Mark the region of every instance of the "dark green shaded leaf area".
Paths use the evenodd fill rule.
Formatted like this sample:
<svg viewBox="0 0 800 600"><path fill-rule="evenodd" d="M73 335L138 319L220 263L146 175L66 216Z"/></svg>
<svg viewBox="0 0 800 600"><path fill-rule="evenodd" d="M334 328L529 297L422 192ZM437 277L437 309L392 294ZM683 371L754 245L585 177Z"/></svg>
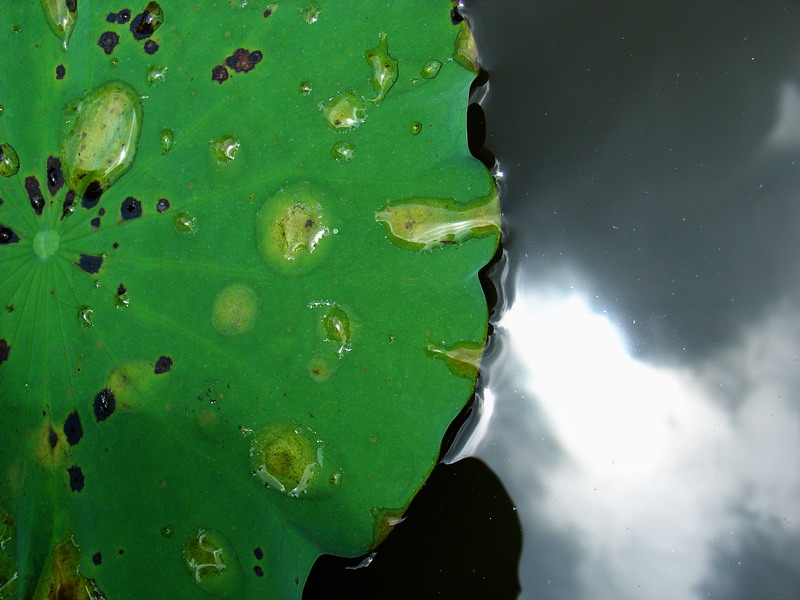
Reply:
<svg viewBox="0 0 800 600"><path fill-rule="evenodd" d="M487 307L477 274L497 249L499 226L497 197L490 174L467 151L465 113L476 58L466 23L451 18L450 0L276 2L166 0L133 4L84 0L5 2L0 25L0 498L0 599L298 598L313 561L323 553L356 557L378 544L400 517L436 462L443 432L471 395L487 331Z"/></svg>

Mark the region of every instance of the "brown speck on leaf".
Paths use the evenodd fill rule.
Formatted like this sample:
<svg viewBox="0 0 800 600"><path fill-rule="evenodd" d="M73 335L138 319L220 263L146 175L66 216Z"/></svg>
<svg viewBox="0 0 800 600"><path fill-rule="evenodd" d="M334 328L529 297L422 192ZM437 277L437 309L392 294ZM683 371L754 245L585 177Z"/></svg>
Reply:
<svg viewBox="0 0 800 600"><path fill-rule="evenodd" d="M222 65L218 65L213 68L211 77L212 81L216 81L221 84L229 78L229 74L226 67Z"/></svg>
<svg viewBox="0 0 800 600"><path fill-rule="evenodd" d="M252 52L244 48L238 48L234 53L225 60L225 64L230 68L237 72L248 72L254 69L256 64L262 60L263 56L262 52L257 50Z"/></svg>

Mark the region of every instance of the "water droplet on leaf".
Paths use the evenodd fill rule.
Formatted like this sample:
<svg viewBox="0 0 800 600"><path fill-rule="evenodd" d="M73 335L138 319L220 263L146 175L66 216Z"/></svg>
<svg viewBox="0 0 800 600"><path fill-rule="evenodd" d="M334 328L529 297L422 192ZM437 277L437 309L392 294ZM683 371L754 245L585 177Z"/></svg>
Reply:
<svg viewBox="0 0 800 600"><path fill-rule="evenodd" d="M437 60L431 60L423 66L420 73L423 78L427 79L431 79L435 78L438 74L442 66L441 62Z"/></svg>
<svg viewBox="0 0 800 600"><path fill-rule="evenodd" d="M173 146L174 142L174 133L172 129L164 129L159 133L161 149L162 154L166 154L170 152Z"/></svg>
<svg viewBox="0 0 800 600"><path fill-rule="evenodd" d="M331 152L332 157L338 162L346 162L355 158L355 145L351 142L346 142L342 141L337 143L332 147Z"/></svg>
<svg viewBox="0 0 800 600"><path fill-rule="evenodd" d="M304 8L300 8L301 17L306 23L311 24L315 23L318 19L321 11L319 6L316 2L312 2Z"/></svg>
<svg viewBox="0 0 800 600"><path fill-rule="evenodd" d="M240 147L240 143L237 137L233 135L227 134L219 137L209 142L212 154L218 163L224 164L234 160Z"/></svg>
<svg viewBox="0 0 800 600"><path fill-rule="evenodd" d="M173 222L176 230L181 233L194 234L197 230L197 219L186 212L179 212L174 216Z"/></svg>
<svg viewBox="0 0 800 600"><path fill-rule="evenodd" d="M20 165L19 158L14 148L9 144L0 144L0 175L7 177L13 176L19 171Z"/></svg>
<svg viewBox="0 0 800 600"><path fill-rule="evenodd" d="M365 107L363 99L351 91L345 91L334 97L330 98L328 102L320 105L321 110L324 118L329 125L335 129L344 131L354 129L364 122L366 117L365 112Z"/></svg>
<svg viewBox="0 0 800 600"><path fill-rule="evenodd" d="M75 25L77 18L77 0L41 0L41 4L45 14L45 18L50 29L62 42L62 47L66 50L68 42Z"/></svg>
<svg viewBox="0 0 800 600"><path fill-rule="evenodd" d="M377 95L372 102L378 102L383 100L385 96L395 83L398 76L398 61L390 56L388 52L388 46L386 32L379 33L379 44L374 48L365 52L365 57L368 63L372 68L373 72L370 81Z"/></svg>
<svg viewBox="0 0 800 600"><path fill-rule="evenodd" d="M243 284L233 284L224 288L217 294L212 307L212 325L223 335L230 336L242 334L252 328L255 323L258 310L258 300L254 291L249 287Z"/></svg>
<svg viewBox="0 0 800 600"><path fill-rule="evenodd" d="M209 531L201 528L184 544L183 551L184 563L194 583L205 592L214 596L225 598L232 598L241 597L242 575L235 552L226 538L216 531Z"/></svg>
<svg viewBox="0 0 800 600"><path fill-rule="evenodd" d="M422 128L422 123L421 123L417 121L413 123L412 124L410 130L412 134L413 135L417 135L421 132Z"/></svg>
<svg viewBox="0 0 800 600"><path fill-rule="evenodd" d="M162 67L150 65L148 69L147 76L148 85L151 87L154 87L164 82L166 77L167 67Z"/></svg>

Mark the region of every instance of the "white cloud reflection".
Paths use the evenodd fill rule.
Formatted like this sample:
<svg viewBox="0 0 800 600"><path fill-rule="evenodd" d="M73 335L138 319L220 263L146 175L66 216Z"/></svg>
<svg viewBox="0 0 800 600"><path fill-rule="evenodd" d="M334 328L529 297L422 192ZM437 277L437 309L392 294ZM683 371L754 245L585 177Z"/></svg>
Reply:
<svg viewBox="0 0 800 600"><path fill-rule="evenodd" d="M493 384L490 366L490 384L496 396L494 423L475 453L501 473L528 533L541 519L580 547L579 565L544 575L533 566L541 559L541 547L526 535L520 569L523 599L549 597L544 591L561 576L578 577L579 598L598 600L701 598L700 585L721 574L712 572L719 550L735 551L740 537L755 527L770 536L787 534L800 517L800 420L798 416L800 325L797 308L788 303L742 333L739 343L692 367L653 366L632 358L618 329L602 314L595 313L581 292L518 288L516 300L498 326L510 349L508 357L519 367L518 399ZM542 432L564 455L558 460L546 460L532 431Z"/></svg>

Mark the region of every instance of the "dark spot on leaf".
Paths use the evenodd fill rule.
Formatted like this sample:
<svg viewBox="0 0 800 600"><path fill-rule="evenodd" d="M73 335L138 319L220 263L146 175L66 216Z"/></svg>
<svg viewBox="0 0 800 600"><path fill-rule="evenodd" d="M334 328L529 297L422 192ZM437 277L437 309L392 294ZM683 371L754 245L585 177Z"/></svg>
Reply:
<svg viewBox="0 0 800 600"><path fill-rule="evenodd" d="M264 573L263 568L260 566L256 565L253 569L254 569L254 573L259 577L263 577Z"/></svg>
<svg viewBox="0 0 800 600"><path fill-rule="evenodd" d="M96 217L92 219L91 219L90 223L93 229L95 229L95 230L99 228L101 224L101 221L100 217Z"/></svg>
<svg viewBox="0 0 800 600"><path fill-rule="evenodd" d="M0 339L0 364L8 360L9 353L10 351L10 347L6 339Z"/></svg>
<svg viewBox="0 0 800 600"><path fill-rule="evenodd" d="M460 24L464 19L457 7L453 7L450 12L451 22L455 25Z"/></svg>
<svg viewBox="0 0 800 600"><path fill-rule="evenodd" d="M0 225L0 245L4 245L12 243L18 243L19 239L17 235L13 232L13 230L3 225Z"/></svg>
<svg viewBox="0 0 800 600"><path fill-rule="evenodd" d="M10 313L13 313L15 309L15 307L13 304L6 306L6 310Z"/></svg>
<svg viewBox="0 0 800 600"><path fill-rule="evenodd" d="M44 200L38 180L35 176L28 176L25 180L25 188L29 198L32 207L37 215L41 215L44 207Z"/></svg>
<svg viewBox="0 0 800 600"><path fill-rule="evenodd" d="M116 402L114 394L112 390L105 388L96 395L94 401L94 411L96 419L99 422L106 420L110 415L114 413L116 406Z"/></svg>
<svg viewBox="0 0 800 600"><path fill-rule="evenodd" d="M103 257L83 254L81 254L78 263L76 263L81 269L90 274L97 273L101 267L103 261Z"/></svg>
<svg viewBox="0 0 800 600"><path fill-rule="evenodd" d="M157 210L160 214L164 212L170 208L170 204L168 200L164 198L157 200L157 204L156 206Z"/></svg>
<svg viewBox="0 0 800 600"><path fill-rule="evenodd" d="M140 217L142 214L142 206L140 201L135 198L129 196L122 202L121 209L121 219L124 221L134 219Z"/></svg>
<svg viewBox="0 0 800 600"><path fill-rule="evenodd" d="M125 288L124 284L120 284L117 289L117 295L121 296L127 293L126 286Z"/></svg>
<svg viewBox="0 0 800 600"><path fill-rule="evenodd" d="M162 374L167 372L171 370L173 363L172 359L167 356L161 356L156 362L154 368L154 374Z"/></svg>
<svg viewBox="0 0 800 600"><path fill-rule="evenodd" d="M229 78L229 75L226 67L222 65L218 65L212 68L212 81L216 81L220 83L220 84Z"/></svg>
<svg viewBox="0 0 800 600"><path fill-rule="evenodd" d="M105 208L100 208L98 211L98 215L102 217L103 216L105 215Z"/></svg>
<svg viewBox="0 0 800 600"><path fill-rule="evenodd" d="M100 552L96 552L92 557L92 561L94 565L98 566L101 565L102 561L102 555Z"/></svg>
<svg viewBox="0 0 800 600"><path fill-rule="evenodd" d="M67 190L63 204L61 219L63 220L67 215L71 214L74 210L75 198L75 194L74 190Z"/></svg>
<svg viewBox="0 0 800 600"><path fill-rule="evenodd" d="M60 65L57 65L55 73L56 73L56 79L58 80L62 80L65 76L66 71L65 68L63 64L58 64Z"/></svg>
<svg viewBox="0 0 800 600"><path fill-rule="evenodd" d="M142 13L138 14L131 22L130 29L133 36L136 40L141 40L151 36L160 26L163 21L163 12L158 2L150 1L147 5Z"/></svg>
<svg viewBox="0 0 800 600"><path fill-rule="evenodd" d="M263 56L262 52L257 50L252 52L244 48L238 48L232 55L225 59L225 64L230 68L237 72L248 72L254 69L256 64L262 60Z"/></svg>
<svg viewBox="0 0 800 600"><path fill-rule="evenodd" d="M102 33L98 41L97 45L102 48L106 55L111 55L114 49L119 43L119 35L115 32L111 31L107 31Z"/></svg>
<svg viewBox="0 0 800 600"><path fill-rule="evenodd" d="M72 466L67 469L69 474L70 484L70 488L72 492L81 492L84 487L85 481L84 475L81 468L78 466ZM58 598L60 600L61 596L59 594Z"/></svg>
<svg viewBox="0 0 800 600"><path fill-rule="evenodd" d="M59 438L57 432L50 426L48 433L48 443L51 449L51 450L55 448L58 442Z"/></svg>
<svg viewBox="0 0 800 600"><path fill-rule="evenodd" d="M129 22L131 18L132 13L130 9L122 9L117 15L117 23L124 24Z"/></svg>
<svg viewBox="0 0 800 600"><path fill-rule="evenodd" d="M66 439L70 446L73 446L79 443L83 435L82 426L77 411L74 411L67 416L63 428Z"/></svg>
<svg viewBox="0 0 800 600"><path fill-rule="evenodd" d="M48 190L51 196L56 194L64 184L64 180L61 163L59 158L50 155L47 160L47 184Z"/></svg>
<svg viewBox="0 0 800 600"><path fill-rule="evenodd" d="M120 549L118 552L119 555L123 555L125 554L125 550L124 549Z"/></svg>
<svg viewBox="0 0 800 600"><path fill-rule="evenodd" d="M119 248L119 244L118 242L114 242L112 245L113 250L114 249L118 249Z"/></svg>
<svg viewBox="0 0 800 600"><path fill-rule="evenodd" d="M115 23L117 20L117 14L115 13L109 13L106 18L106 21L110 23Z"/></svg>
<svg viewBox="0 0 800 600"><path fill-rule="evenodd" d="M263 550L259 547L258 547L253 550L254 556L255 556L257 560L262 560L264 556L264 554Z"/></svg>
<svg viewBox="0 0 800 600"><path fill-rule="evenodd" d="M155 54L159 49L159 45L155 41L151 40L147 40L144 45L144 50L146 54L151 55Z"/></svg>
<svg viewBox="0 0 800 600"><path fill-rule="evenodd" d="M90 209L97 205L104 191L99 181L95 180L90 182L83 194L81 205L85 208Z"/></svg>
<svg viewBox="0 0 800 600"><path fill-rule="evenodd" d="M272 10L269 8L268 8L264 11L263 16L266 18L272 15Z"/></svg>

